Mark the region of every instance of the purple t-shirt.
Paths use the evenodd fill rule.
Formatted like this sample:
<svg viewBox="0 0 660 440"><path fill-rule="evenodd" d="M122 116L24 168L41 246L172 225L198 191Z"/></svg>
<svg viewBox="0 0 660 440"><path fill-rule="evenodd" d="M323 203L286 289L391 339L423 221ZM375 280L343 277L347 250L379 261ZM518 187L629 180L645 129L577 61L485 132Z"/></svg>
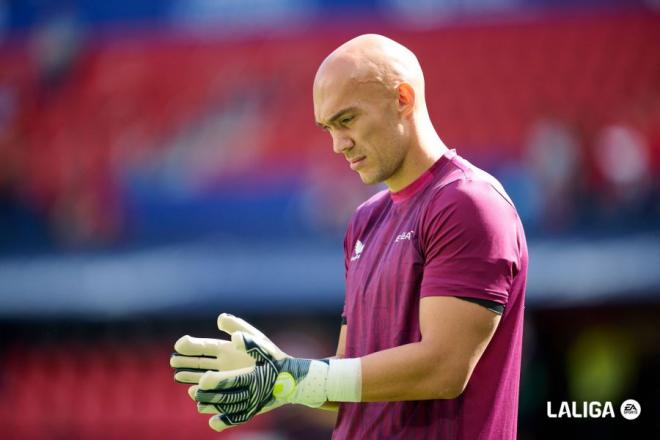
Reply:
<svg viewBox="0 0 660 440"><path fill-rule="evenodd" d="M454 296L486 300L505 305L498 328L476 367L464 392L456 399L373 403L341 403L333 439L516 439L516 433L525 290L528 255L522 224L512 203L497 180L450 150L413 183L398 193L380 192L359 207L351 220L345 237L346 294L343 316L347 324L346 357L357 357L420 340L419 315L420 298L427 296Z"/></svg>

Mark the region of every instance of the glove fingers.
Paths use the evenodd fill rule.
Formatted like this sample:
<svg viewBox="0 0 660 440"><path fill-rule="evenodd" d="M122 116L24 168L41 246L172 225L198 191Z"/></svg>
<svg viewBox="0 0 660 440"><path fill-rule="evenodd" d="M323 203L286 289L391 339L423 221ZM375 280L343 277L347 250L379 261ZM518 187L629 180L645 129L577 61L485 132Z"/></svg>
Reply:
<svg viewBox="0 0 660 440"><path fill-rule="evenodd" d="M245 412L249 407L249 402L247 401L233 404L207 404L197 403L197 409L201 414L203 410L208 411L208 409L202 407L202 405L210 405L216 408L214 413L221 414L236 414Z"/></svg>
<svg viewBox="0 0 660 440"><path fill-rule="evenodd" d="M219 414L212 416L209 420L209 425L214 431L220 432L226 429L230 428L239 424L244 423L245 422L232 422L230 418L229 418L224 414Z"/></svg>
<svg viewBox="0 0 660 440"><path fill-rule="evenodd" d="M210 369L184 368L175 368L174 380L178 383L189 384L198 384L201 377L207 371L228 371L252 367L256 364L254 359L245 353L241 355L248 361L234 359L228 362L218 362L218 367Z"/></svg>
<svg viewBox="0 0 660 440"><path fill-rule="evenodd" d="M197 407L198 412L202 414L218 414L222 412L216 405L210 404L206 404L198 402ZM284 404L283 402L279 402L274 399L272 402L266 405L260 410L258 414L262 414L266 412L272 411L274 409L278 408Z"/></svg>
<svg viewBox="0 0 660 440"><path fill-rule="evenodd" d="M196 401L195 398L196 393L199 388L199 386L197 385L192 385L194 386L190 386L187 391L190 398L194 401Z"/></svg>
<svg viewBox="0 0 660 440"><path fill-rule="evenodd" d="M206 371L201 370L187 369L176 369L174 377L175 382L185 384L198 384L201 377Z"/></svg>
<svg viewBox="0 0 660 440"><path fill-rule="evenodd" d="M217 431L221 431L230 427L244 423L250 419L245 413L228 414L224 413L219 413L219 414L210 418L209 423L210 427Z"/></svg>
<svg viewBox="0 0 660 440"><path fill-rule="evenodd" d="M218 414L221 412L215 405L211 404L205 404L197 402L197 411L202 414Z"/></svg>
<svg viewBox="0 0 660 440"><path fill-rule="evenodd" d="M201 403L208 404L228 404L223 406L223 407L242 402L248 400L249 394L248 389L242 388L244 389L235 389L223 391L222 392L198 390L195 395L195 400ZM232 410L227 407L225 412L230 413L242 410L242 408Z"/></svg>
<svg viewBox="0 0 660 440"><path fill-rule="evenodd" d="M237 350L242 351L246 353L257 361L264 361L268 359L268 355L264 351L262 347L256 343L252 337L242 332L236 332L232 334L232 343Z"/></svg>
<svg viewBox="0 0 660 440"><path fill-rule="evenodd" d="M225 370L241 368L254 365L254 359L249 356L243 351L236 350L231 341L199 338L195 338L188 336L184 336L178 340L175 346L176 352L170 357L170 366L174 368L192 368L206 370Z"/></svg>
<svg viewBox="0 0 660 440"><path fill-rule="evenodd" d="M231 336L231 340L232 344L237 351L241 351L253 357L247 350L252 346L248 346L245 339L246 339L247 335L242 332L234 332Z"/></svg>
<svg viewBox="0 0 660 440"><path fill-rule="evenodd" d="M217 404L215 405L219 413L230 414L242 413L245 412L249 409L250 404L249 400L237 403L231 404Z"/></svg>
<svg viewBox="0 0 660 440"><path fill-rule="evenodd" d="M173 368L196 369L201 370L219 370L219 360L215 357L207 357L187 356L181 355L174 353L170 359L170 366Z"/></svg>
<svg viewBox="0 0 660 440"><path fill-rule="evenodd" d="M197 406L198 412L202 414L218 414L222 412L216 405L200 403L198 401ZM271 411L280 407L286 403L273 400L273 401L264 406L259 412L258 414L262 414ZM194 391L191 397L194 401Z"/></svg>
<svg viewBox="0 0 660 440"><path fill-rule="evenodd" d="M221 349L222 353L216 358L185 356L174 353L170 359L170 366L175 368L174 382L182 383L197 384L203 374L207 371L219 371L232 370L255 366L255 360L246 353L236 350L230 342L226 341L227 343Z"/></svg>
<svg viewBox="0 0 660 440"><path fill-rule="evenodd" d="M243 332L256 338L263 338L267 339L264 334L253 326L242 319L227 313L222 313L217 320L217 324L219 329L231 335L233 333L238 331Z"/></svg>
<svg viewBox="0 0 660 440"><path fill-rule="evenodd" d="M217 339L207 338L198 338L186 335L177 340L174 346L176 352L183 355L190 356L208 356L217 357L222 352L221 348L225 345L229 344L229 341L225 341Z"/></svg>
<svg viewBox="0 0 660 440"><path fill-rule="evenodd" d="M244 352L237 350L231 341L227 341L221 348L218 357L217 364L219 370L231 370L255 366L255 360Z"/></svg>
<svg viewBox="0 0 660 440"><path fill-rule="evenodd" d="M209 426L214 430L218 432L220 432L224 430L233 426L235 425L233 424L228 424L224 422L222 416L221 418L220 414L210 417L209 419Z"/></svg>
<svg viewBox="0 0 660 440"><path fill-rule="evenodd" d="M204 390L228 390L233 388L244 387L250 380L249 374L254 370L254 367L235 370L215 372L216 371L208 371L201 376L199 383L199 389Z"/></svg>
<svg viewBox="0 0 660 440"><path fill-rule="evenodd" d="M237 350L246 352L250 356L257 362L265 362L272 363L273 358L279 359L285 355L269 340L261 340L255 341L251 336L241 332L236 332L232 334L232 344Z"/></svg>

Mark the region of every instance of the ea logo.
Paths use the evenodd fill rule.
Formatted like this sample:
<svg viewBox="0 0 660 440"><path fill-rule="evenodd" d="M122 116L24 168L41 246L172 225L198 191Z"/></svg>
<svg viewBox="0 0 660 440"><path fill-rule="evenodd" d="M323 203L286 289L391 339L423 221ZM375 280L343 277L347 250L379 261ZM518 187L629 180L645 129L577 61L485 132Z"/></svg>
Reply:
<svg viewBox="0 0 660 440"><path fill-rule="evenodd" d="M636 400L632 399L628 399L621 404L620 410L621 414L624 418L628 420L633 420L640 416L641 410L641 406Z"/></svg>

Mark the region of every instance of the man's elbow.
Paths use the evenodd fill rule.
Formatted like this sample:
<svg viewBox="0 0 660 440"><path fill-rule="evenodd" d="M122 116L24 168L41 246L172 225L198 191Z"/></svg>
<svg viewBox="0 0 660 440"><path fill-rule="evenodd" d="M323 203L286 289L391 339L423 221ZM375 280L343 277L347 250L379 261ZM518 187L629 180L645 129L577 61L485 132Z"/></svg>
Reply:
<svg viewBox="0 0 660 440"><path fill-rule="evenodd" d="M436 385L432 388L436 390L436 395L433 396L434 399L454 399L462 395L466 388L470 377L470 372L466 370L460 369L458 371L448 372L450 371L438 372L436 383Z"/></svg>
<svg viewBox="0 0 660 440"><path fill-rule="evenodd" d="M462 395L465 390L467 386L468 381L467 380L458 380L453 383L448 387L445 399L453 399L457 398Z"/></svg>

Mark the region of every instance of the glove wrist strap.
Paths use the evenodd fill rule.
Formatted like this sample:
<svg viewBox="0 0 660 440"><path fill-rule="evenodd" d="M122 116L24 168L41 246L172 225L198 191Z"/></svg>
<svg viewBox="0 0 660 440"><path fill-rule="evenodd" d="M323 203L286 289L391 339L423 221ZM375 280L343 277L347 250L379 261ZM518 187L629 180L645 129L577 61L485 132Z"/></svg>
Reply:
<svg viewBox="0 0 660 440"><path fill-rule="evenodd" d="M312 407L320 407L326 400L325 388L329 366L326 361L292 358L288 358L281 362L283 363L274 386L273 395L277 401L301 404Z"/></svg>
<svg viewBox="0 0 660 440"><path fill-rule="evenodd" d="M361 387L362 383L361 370L361 362L359 358L350 358L348 359L331 359L326 382L326 389L327 401L338 402L361 402Z"/></svg>
<svg viewBox="0 0 660 440"><path fill-rule="evenodd" d="M340 402L359 402L361 398L361 363L359 358L322 360L315 360L288 358L282 362L282 368L277 378L273 392L276 401L301 404L312 407L318 407L327 401Z"/></svg>

